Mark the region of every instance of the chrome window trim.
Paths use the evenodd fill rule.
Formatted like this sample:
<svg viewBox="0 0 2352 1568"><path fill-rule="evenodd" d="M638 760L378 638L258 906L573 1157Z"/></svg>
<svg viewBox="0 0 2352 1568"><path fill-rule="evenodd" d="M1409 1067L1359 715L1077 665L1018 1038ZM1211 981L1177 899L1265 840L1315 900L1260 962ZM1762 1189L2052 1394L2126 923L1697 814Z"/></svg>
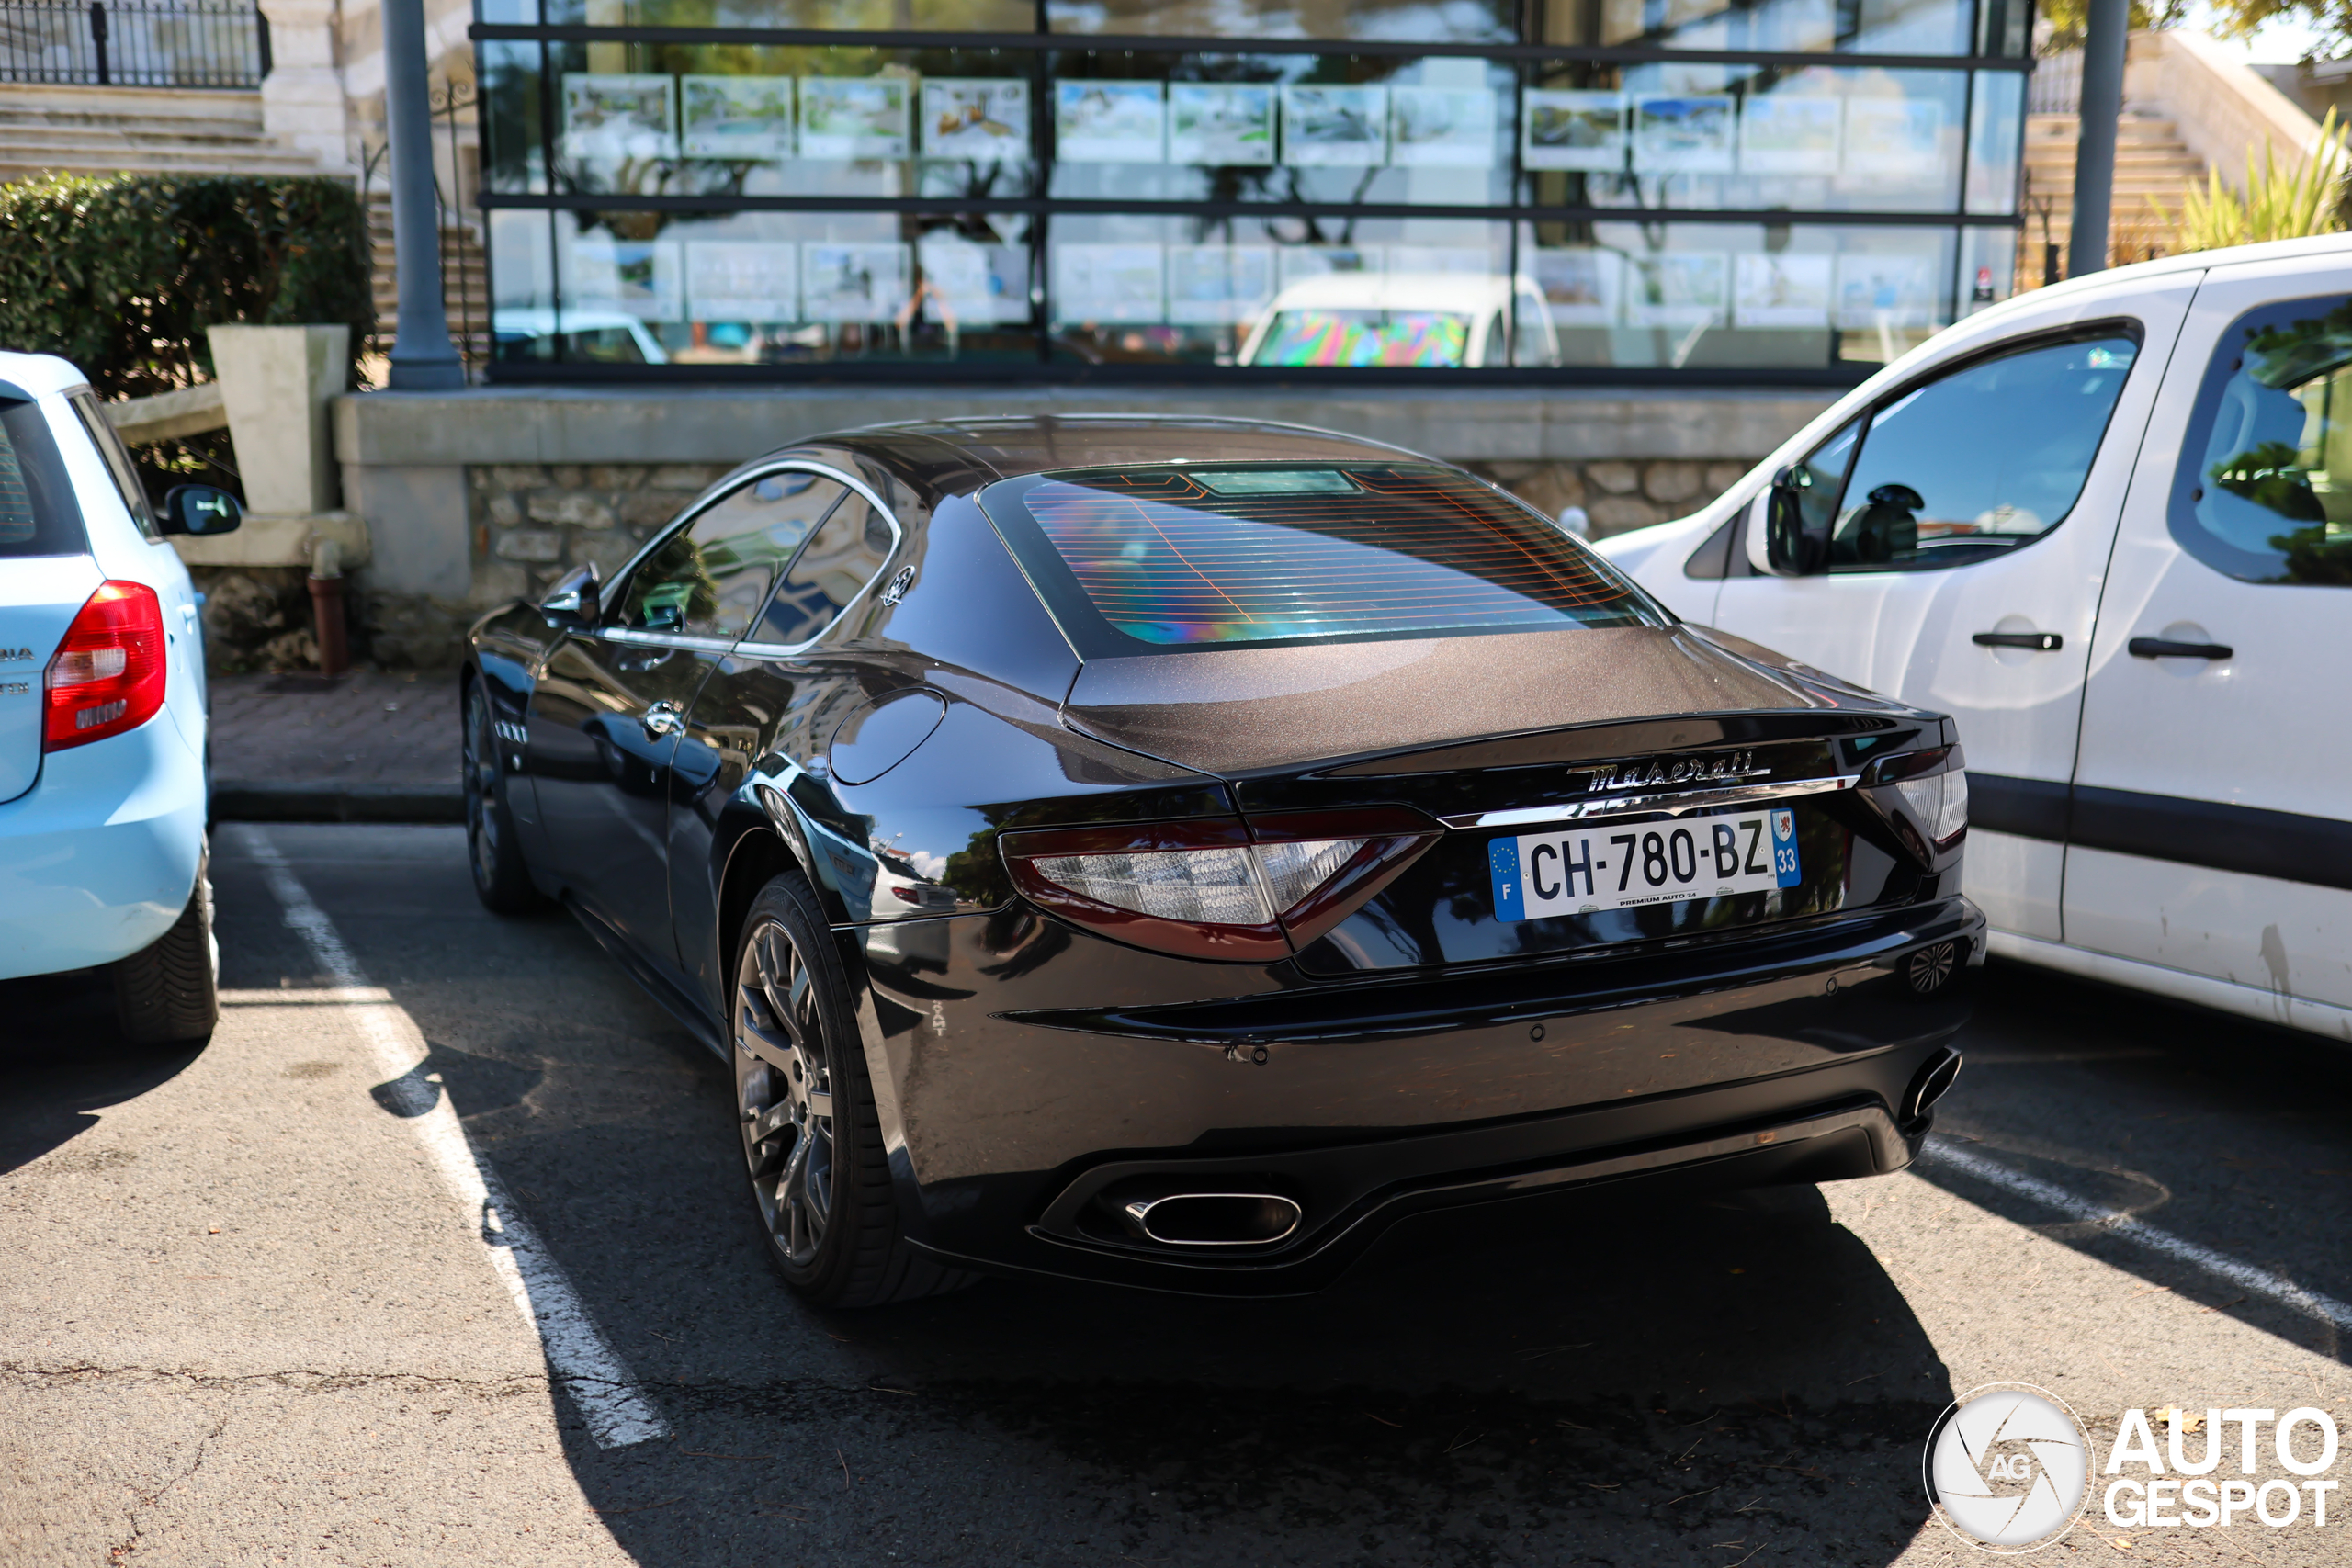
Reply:
<svg viewBox="0 0 2352 1568"><path fill-rule="evenodd" d="M1861 775L1855 773L1725 787L1594 798L1547 806L1440 818L1449 829L1478 829L1511 827L1630 814L1639 812L1679 816L1695 810L1857 788Z"/></svg>
<svg viewBox="0 0 2352 1568"><path fill-rule="evenodd" d="M714 483L668 526L650 538L613 577L616 583L624 582L636 568L677 532L689 527L718 502L751 482L778 472L808 472L834 480L865 498L891 528L892 541L879 567L838 614L806 642L791 646L642 630L619 626L589 628L589 634L600 639L632 645L765 658L793 657L821 640L863 600L896 559L905 539L905 529L876 491L860 478L814 459L790 457L755 463ZM763 600L759 614L763 615L767 604Z"/></svg>
<svg viewBox="0 0 2352 1568"><path fill-rule="evenodd" d="M893 511L876 490L861 479L836 468L809 460L796 460L776 466L797 468L831 477L865 499L891 528L892 541L874 572L831 619L803 642L789 645L745 640L732 644L732 653L760 660L796 658L820 643L862 603L892 569L905 542L905 530Z"/></svg>

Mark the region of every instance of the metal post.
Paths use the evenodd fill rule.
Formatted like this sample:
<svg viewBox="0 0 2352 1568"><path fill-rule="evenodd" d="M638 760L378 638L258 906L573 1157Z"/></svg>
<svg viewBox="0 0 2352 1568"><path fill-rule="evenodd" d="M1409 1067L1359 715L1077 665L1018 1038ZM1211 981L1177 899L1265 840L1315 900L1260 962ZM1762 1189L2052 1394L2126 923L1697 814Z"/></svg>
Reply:
<svg viewBox="0 0 2352 1568"><path fill-rule="evenodd" d="M381 0L385 62L385 106L398 294L397 329L390 361L389 385L392 389L445 389L465 386L465 372L450 341L442 291L423 0Z"/></svg>
<svg viewBox="0 0 2352 1568"><path fill-rule="evenodd" d="M90 28L95 47L97 85L111 85L107 18L102 0L91 0L89 10Z"/></svg>
<svg viewBox="0 0 2352 1568"><path fill-rule="evenodd" d="M2069 276L2081 276L2106 268L2119 120L2121 114L2130 0L2089 0L2080 88L2078 149L2074 188L2072 231L2067 269Z"/></svg>

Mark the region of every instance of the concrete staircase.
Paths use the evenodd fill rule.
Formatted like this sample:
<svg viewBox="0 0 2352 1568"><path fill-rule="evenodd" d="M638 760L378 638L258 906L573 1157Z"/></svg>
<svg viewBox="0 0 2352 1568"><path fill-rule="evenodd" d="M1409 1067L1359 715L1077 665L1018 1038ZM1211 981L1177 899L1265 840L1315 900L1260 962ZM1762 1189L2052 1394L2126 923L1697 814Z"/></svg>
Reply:
<svg viewBox="0 0 2352 1568"><path fill-rule="evenodd" d="M2208 166L2183 143L2172 121L2127 112L2120 122L2109 231L2110 265L2172 252L2175 231L2150 206L2152 196L2177 213L2185 186L2205 179ZM2020 209L2027 220L2019 243L2018 288L2038 287L2042 281L2045 211L2049 239L2060 247L2062 271L2072 224L2074 171L2079 139L2079 121L2073 114L2034 114L2027 121L2024 163L2025 184Z"/></svg>
<svg viewBox="0 0 2352 1568"><path fill-rule="evenodd" d="M490 294L486 258L476 231L460 224L445 226L441 232L442 289L452 339L461 354L477 365L487 358L490 349ZM378 348L389 351L398 319L398 287L390 197L380 190L370 194L368 210L375 306L379 321Z"/></svg>
<svg viewBox="0 0 2352 1568"><path fill-rule="evenodd" d="M317 160L277 144L264 133L261 98L258 90L111 87L0 84L0 181L15 181L46 172L100 175L115 173L282 175L316 174Z"/></svg>

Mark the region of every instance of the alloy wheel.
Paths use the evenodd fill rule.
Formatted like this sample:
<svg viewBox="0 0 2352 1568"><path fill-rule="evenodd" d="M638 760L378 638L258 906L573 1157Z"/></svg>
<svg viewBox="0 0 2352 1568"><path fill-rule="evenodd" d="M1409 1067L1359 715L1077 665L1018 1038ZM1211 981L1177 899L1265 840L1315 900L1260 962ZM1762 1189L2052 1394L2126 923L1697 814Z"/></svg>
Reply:
<svg viewBox="0 0 2352 1568"><path fill-rule="evenodd" d="M791 1266L807 1267L814 1261L831 1217L834 1144L830 1065L810 976L804 957L783 925L768 919L752 931L739 964L733 1054L744 1153L755 1200L779 1253Z"/></svg>
<svg viewBox="0 0 2352 1568"><path fill-rule="evenodd" d="M462 746L462 775L469 855L478 886L492 886L496 881L499 863L498 818L492 807L497 783L498 753L490 728L488 705L478 684L469 687Z"/></svg>

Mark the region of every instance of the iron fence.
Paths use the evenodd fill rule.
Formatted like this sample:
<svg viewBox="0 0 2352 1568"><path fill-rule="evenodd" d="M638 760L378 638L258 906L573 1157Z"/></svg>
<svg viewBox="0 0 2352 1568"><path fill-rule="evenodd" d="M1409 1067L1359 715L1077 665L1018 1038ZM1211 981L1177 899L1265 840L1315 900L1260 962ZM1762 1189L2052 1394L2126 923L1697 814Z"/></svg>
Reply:
<svg viewBox="0 0 2352 1568"><path fill-rule="evenodd" d="M2084 55L2079 49L2043 55L2036 60L2029 83L2029 114L2079 114Z"/></svg>
<svg viewBox="0 0 2352 1568"><path fill-rule="evenodd" d="M257 86L271 67L267 21L249 0L187 0L183 4L125 4L118 0L0 0L0 82L89 85L247 88Z"/></svg>

